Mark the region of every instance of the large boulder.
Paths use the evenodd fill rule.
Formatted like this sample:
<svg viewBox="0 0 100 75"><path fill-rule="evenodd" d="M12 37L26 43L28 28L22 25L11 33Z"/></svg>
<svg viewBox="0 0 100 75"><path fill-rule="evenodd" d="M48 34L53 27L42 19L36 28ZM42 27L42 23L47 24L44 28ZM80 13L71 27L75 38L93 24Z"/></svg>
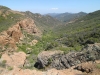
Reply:
<svg viewBox="0 0 100 75"><path fill-rule="evenodd" d="M63 54L59 52L57 53L52 53L52 50L51 52L47 51L39 54L37 60L36 65L35 63L35 67L40 68L49 68L64 69L69 68L73 66L77 66L76 65L84 62L91 61L96 62L94 61L100 59L100 43L96 43L94 44L88 45L85 47L84 47L82 51L78 52L71 52L67 54ZM50 54L51 53L53 54Z"/></svg>
<svg viewBox="0 0 100 75"><path fill-rule="evenodd" d="M54 59L55 60L56 59L56 61L58 57L58 62L61 55L62 57L63 52L58 50L59 51L54 50L56 51L45 51L41 52L38 56L37 61L34 66L40 69L48 66L48 68L50 64L51 65ZM55 58L55 57L56 57L57 58Z"/></svg>

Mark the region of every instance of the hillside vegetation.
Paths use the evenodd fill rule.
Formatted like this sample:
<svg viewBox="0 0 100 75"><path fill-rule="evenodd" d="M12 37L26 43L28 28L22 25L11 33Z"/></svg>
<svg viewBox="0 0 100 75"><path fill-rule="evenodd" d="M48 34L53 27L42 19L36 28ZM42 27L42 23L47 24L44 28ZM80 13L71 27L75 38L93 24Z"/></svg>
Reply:
<svg viewBox="0 0 100 75"><path fill-rule="evenodd" d="M99 16L100 11L96 11L92 13L90 13L87 15L83 17L78 19L78 20L73 23L63 25L59 25L59 26L53 28L52 30L46 31L43 32L42 38L40 38L38 43L34 46L34 51L38 51L37 53L44 50L61 50L65 52L66 53L73 50L75 51L79 51L85 46L88 44L91 44L100 42L100 32L99 34L100 30L100 14Z"/></svg>
<svg viewBox="0 0 100 75"><path fill-rule="evenodd" d="M76 45L83 46L87 44L92 44L96 42L100 42L100 37L99 39L100 35L100 32L99 34L100 30L100 10L96 11L92 13L89 13L89 14L77 20L76 22L64 25L64 26L57 27L57 28L53 30L56 32L58 32L56 34L58 35L59 32L60 37L59 35L60 38L59 39L60 43L61 42L65 45L67 46L76 47Z"/></svg>
<svg viewBox="0 0 100 75"><path fill-rule="evenodd" d="M40 50L38 46L43 50L48 50L55 49L65 51L65 53L66 53L72 50L76 51L80 51L82 48L88 44L90 44L99 43L100 41L100 32L99 34L100 30L100 11L96 11L92 13L90 13L87 15L83 17L78 19L78 20L73 23L62 25L55 27L50 31L46 32L45 30L42 37L42 38L39 43L37 43L36 47L37 45L37 47L34 48L37 48L38 47L39 51Z"/></svg>
<svg viewBox="0 0 100 75"><path fill-rule="evenodd" d="M0 32L5 30L19 21L28 17L29 18L33 19L36 25L42 32L42 36L41 37L34 35L29 34L22 29L21 30L24 36L24 39L20 42L22 42L21 44L17 43L18 51L23 51L27 54L29 54L29 57L28 55L27 59L31 65L26 68L33 68L34 66L33 64L35 63L37 55L41 52L45 50L45 51L50 50L60 50L65 52L63 53L67 53L71 51L78 51L82 50L83 47L88 44L91 44L100 42L100 10L88 14L83 17L77 17L77 20L75 22L71 23L67 23L67 24L60 21L50 16L46 15L44 16L40 14L35 14L28 11L24 12L17 12L10 9L4 6L0 6ZM34 40L34 39L38 41L35 45L31 45L28 43ZM66 22L68 21L67 19Z"/></svg>
<svg viewBox="0 0 100 75"><path fill-rule="evenodd" d="M31 36L33 35L27 36L32 39L37 39L39 41L35 46L31 47L35 49L32 51L37 51L37 54L41 51L45 50L58 49L62 50L66 52L70 51L71 50L81 50L81 48L87 44L92 44L96 42L100 42L100 32L99 34L100 30L99 28L100 26L100 13L99 15L100 11L99 10L92 13L87 14L87 15L86 14L81 12L80 14L84 14L85 16L77 19L76 21L72 23L66 24L53 18L52 17L47 15L43 16L44 15L38 14L36 12L36 14L29 12L31 11L21 12L16 12L16 13L10 9L4 6L1 6L0 11L3 12L0 16L1 16L0 19L0 31L2 31L6 29L15 23L24 18L28 17L32 18L35 22L36 26L41 30L43 34L41 38L40 38L36 36Z"/></svg>

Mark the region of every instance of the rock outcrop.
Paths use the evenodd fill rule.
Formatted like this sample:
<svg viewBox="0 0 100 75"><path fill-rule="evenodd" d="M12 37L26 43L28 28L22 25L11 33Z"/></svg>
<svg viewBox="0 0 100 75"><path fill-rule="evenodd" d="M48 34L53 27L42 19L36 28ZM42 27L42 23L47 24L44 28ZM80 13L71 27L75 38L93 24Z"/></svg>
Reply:
<svg viewBox="0 0 100 75"><path fill-rule="evenodd" d="M40 68L49 68L64 69L69 68L73 66L77 66L76 65L84 62L91 61L96 62L94 61L100 59L100 43L96 43L94 44L88 45L84 48L83 49L81 52L71 52L67 54L58 53L54 53L51 55L50 56L50 52L47 51L44 55L44 53L40 53L38 56L37 61L35 65L35 67Z"/></svg>
<svg viewBox="0 0 100 75"><path fill-rule="evenodd" d="M14 66L19 67L23 67L25 63L26 58L26 54L23 52L17 52L19 53L15 53L11 55L6 54L6 53L1 56L1 60L3 61L4 59L6 61L6 65L13 67L16 67Z"/></svg>
<svg viewBox="0 0 100 75"><path fill-rule="evenodd" d="M34 34L39 33L39 31L34 22L35 21L29 18L27 19L26 19L22 21L19 22L20 29L21 28L22 28L29 33Z"/></svg>
<svg viewBox="0 0 100 75"><path fill-rule="evenodd" d="M37 35L41 33L40 32L38 28L36 26L33 19L28 18L26 19L25 19L19 22L15 25L14 25L7 30L3 32L1 32L0 37L0 48L3 50L7 50L5 49L9 47L10 49L9 48L10 52L12 49L12 51L17 49L16 43L17 43L25 37L24 34L26 34L22 32L24 31L27 32L27 33L32 35L35 34Z"/></svg>
<svg viewBox="0 0 100 75"><path fill-rule="evenodd" d="M63 53L62 51L44 51L42 52L38 55L37 61L34 66L37 67L39 69L45 68L46 66L52 65L53 60L57 59L56 60L59 59L60 55L62 56ZM56 58L58 58L56 59ZM53 57L54 57L54 58ZM56 61L55 61L56 62ZM53 68L53 67L52 68Z"/></svg>

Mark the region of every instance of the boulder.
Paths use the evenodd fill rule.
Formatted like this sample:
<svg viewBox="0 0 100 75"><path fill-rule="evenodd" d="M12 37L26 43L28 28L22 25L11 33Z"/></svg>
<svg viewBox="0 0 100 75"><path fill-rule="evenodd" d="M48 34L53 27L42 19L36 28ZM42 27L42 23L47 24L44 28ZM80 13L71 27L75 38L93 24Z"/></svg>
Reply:
<svg viewBox="0 0 100 75"><path fill-rule="evenodd" d="M54 57L58 56L56 57L59 58L61 57L59 56L63 54L63 52L58 50L59 51L54 50L56 51L45 51L41 52L38 56L37 61L34 66L40 69L48 66L53 62L54 59L55 61L55 58L52 57L56 56ZM57 60L58 59L56 59L56 60Z"/></svg>

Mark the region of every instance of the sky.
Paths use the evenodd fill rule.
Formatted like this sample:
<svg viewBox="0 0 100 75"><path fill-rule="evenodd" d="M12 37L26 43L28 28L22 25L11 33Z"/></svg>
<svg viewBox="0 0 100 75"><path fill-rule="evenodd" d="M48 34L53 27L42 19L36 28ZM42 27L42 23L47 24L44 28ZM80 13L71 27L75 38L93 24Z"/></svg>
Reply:
<svg viewBox="0 0 100 75"><path fill-rule="evenodd" d="M100 9L100 0L0 0L0 5L6 6L12 9L12 10L23 11L30 11L34 13L39 13L43 14L50 13L63 13L67 12L72 13L77 13L82 11L83 12L89 13Z"/></svg>

